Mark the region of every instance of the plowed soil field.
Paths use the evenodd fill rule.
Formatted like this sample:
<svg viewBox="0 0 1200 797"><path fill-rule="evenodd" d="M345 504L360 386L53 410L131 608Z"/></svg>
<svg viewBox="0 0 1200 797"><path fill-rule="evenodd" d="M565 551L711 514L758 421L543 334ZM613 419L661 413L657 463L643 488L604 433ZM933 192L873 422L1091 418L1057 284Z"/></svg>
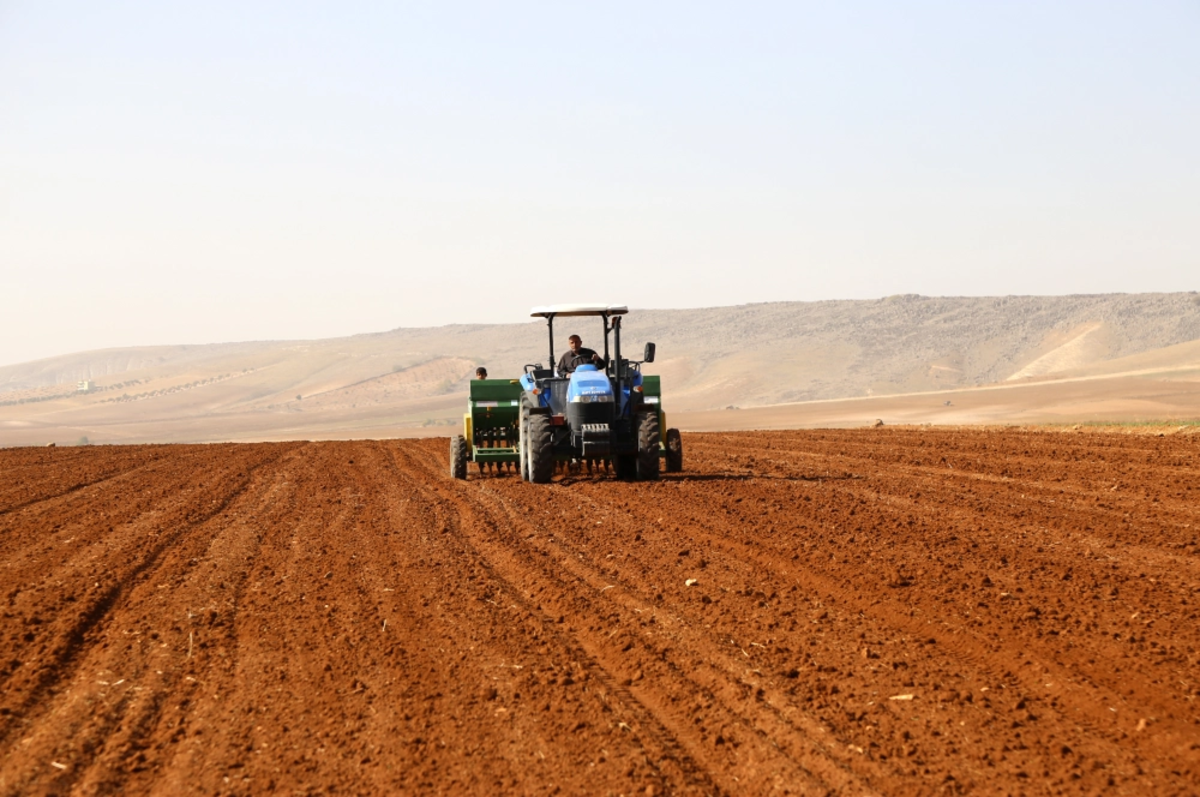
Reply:
<svg viewBox="0 0 1200 797"><path fill-rule="evenodd" d="M563 476L541 487L506 476L451 481L446 440L14 449L0 451L0 789L3 794L99 793L938 794L1200 794L1200 436L888 428L866 430L685 435L685 471L648 484Z"/></svg>

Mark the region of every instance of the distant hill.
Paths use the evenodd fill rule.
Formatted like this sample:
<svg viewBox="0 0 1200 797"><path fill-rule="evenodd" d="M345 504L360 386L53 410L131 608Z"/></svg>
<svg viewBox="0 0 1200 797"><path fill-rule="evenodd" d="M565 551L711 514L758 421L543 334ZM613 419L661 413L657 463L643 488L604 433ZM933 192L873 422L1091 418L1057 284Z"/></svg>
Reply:
<svg viewBox="0 0 1200 797"><path fill-rule="evenodd" d="M646 370L663 375L669 410L677 412L943 390L993 384L1191 365L1200 360L1200 340L1200 294L1180 293L987 298L895 296L869 301L786 302L685 310L635 310L625 319L625 351L636 354L647 339L657 342L659 360ZM100 350L0 367L0 445L24 440L46 429L78 430L93 440L186 440L297 436L322 429L354 436L357 429L408 428L450 423L461 414L466 386L477 364L485 364L493 377L519 374L523 364L547 359L544 322L411 328L326 340L257 342ZM599 323L591 319L561 319L555 327L559 350L570 332L579 332L587 345L601 345ZM96 391L79 395L75 383L92 379Z"/></svg>

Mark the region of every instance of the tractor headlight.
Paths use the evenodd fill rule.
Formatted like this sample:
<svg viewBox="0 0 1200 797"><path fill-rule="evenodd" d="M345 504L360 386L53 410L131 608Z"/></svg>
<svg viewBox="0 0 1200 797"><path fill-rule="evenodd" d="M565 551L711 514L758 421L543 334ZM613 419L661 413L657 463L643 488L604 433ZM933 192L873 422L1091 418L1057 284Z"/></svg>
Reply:
<svg viewBox="0 0 1200 797"><path fill-rule="evenodd" d="M587 395L589 394L582 394L571 399L572 403L611 403L612 399L611 395L603 394Z"/></svg>

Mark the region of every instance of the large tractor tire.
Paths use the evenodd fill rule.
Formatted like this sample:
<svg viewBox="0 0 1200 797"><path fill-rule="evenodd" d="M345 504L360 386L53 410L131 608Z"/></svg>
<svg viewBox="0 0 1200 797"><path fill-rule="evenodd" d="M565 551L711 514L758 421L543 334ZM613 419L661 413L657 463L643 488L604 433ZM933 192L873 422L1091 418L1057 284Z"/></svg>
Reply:
<svg viewBox="0 0 1200 797"><path fill-rule="evenodd" d="M665 468L667 472L672 473L682 472L683 468L683 449L681 437L678 429L673 428L669 428L666 433L666 445Z"/></svg>
<svg viewBox="0 0 1200 797"><path fill-rule="evenodd" d="M657 480L659 476L659 456L661 435L658 415L655 411L640 414L638 425L638 450L636 466L637 479L642 481Z"/></svg>
<svg viewBox="0 0 1200 797"><path fill-rule="evenodd" d="M450 470L452 478L461 480L465 480L467 476L467 469L469 457L468 447L464 436L460 435L456 435L451 438L450 445Z"/></svg>
<svg viewBox="0 0 1200 797"><path fill-rule="evenodd" d="M554 460L552 444L552 437L551 418L544 414L528 415L528 462L529 480L535 483L543 484L551 482L554 469Z"/></svg>

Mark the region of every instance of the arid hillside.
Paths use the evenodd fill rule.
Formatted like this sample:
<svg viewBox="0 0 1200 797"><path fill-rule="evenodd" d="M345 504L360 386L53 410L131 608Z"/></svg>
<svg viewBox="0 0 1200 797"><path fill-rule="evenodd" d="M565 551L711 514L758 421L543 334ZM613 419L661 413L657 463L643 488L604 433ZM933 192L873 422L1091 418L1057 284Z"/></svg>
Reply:
<svg viewBox="0 0 1200 797"><path fill-rule="evenodd" d="M806 402L884 397L878 415L894 396L1101 377L1169 378L1195 385L1200 373L1200 294L1184 293L1048 297L936 298L906 295L871 301L790 302L687 310L637 310L626 318L625 351L637 353L648 339L658 343L659 359L646 370L663 375L671 413L712 413L731 406L749 408ZM503 325L461 325L392 331L337 339L156 347L86 352L0 368L0 445L87 438L92 442L193 441L377 436L437 431L461 415L467 384L477 364L485 364L493 377L519 374L523 364L547 360L546 335L541 320ZM589 318L559 323L556 336L561 348L569 331L579 331L587 344L601 345L599 323ZM80 379L94 382L90 394L76 391ZM526 308L514 308L514 318L522 319Z"/></svg>

